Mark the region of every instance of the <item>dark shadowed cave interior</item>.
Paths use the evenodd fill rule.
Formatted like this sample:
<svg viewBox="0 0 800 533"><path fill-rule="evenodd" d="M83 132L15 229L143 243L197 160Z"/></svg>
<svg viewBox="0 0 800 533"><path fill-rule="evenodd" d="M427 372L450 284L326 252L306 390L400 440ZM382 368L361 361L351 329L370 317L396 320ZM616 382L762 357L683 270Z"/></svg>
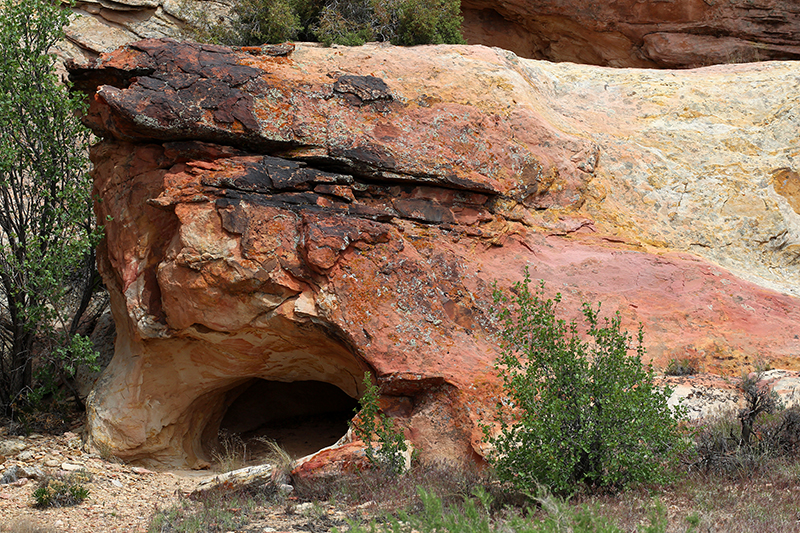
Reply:
<svg viewBox="0 0 800 533"><path fill-rule="evenodd" d="M274 440L293 458L303 457L335 443L347 432L348 422L354 415L354 411L358 406L357 400L350 397L337 386L322 381L306 381L284 382L253 378L233 391L237 396L229 406L220 425L221 439L232 438L240 445L245 445L247 463L256 463L268 448L263 440Z"/></svg>

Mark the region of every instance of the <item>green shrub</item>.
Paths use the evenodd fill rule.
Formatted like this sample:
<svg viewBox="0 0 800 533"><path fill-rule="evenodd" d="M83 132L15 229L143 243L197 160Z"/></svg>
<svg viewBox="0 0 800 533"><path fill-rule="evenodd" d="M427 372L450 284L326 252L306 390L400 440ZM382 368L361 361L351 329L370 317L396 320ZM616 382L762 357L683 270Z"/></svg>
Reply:
<svg viewBox="0 0 800 533"><path fill-rule="evenodd" d="M388 1L370 0L330 0L322 10L319 22L315 27L315 35L323 44L359 45L371 40L388 41L398 45L441 44L459 44L466 43L460 31L463 18L460 12L460 0L392 0Z"/></svg>
<svg viewBox="0 0 800 533"><path fill-rule="evenodd" d="M674 414L667 403L671 390L655 387L653 366L643 366L644 350L641 327L636 342L621 327L620 314L600 321L598 308L583 304L584 335L576 323L557 318L558 295L553 299L545 299L543 281L536 292L530 290L530 279L526 270L524 280L514 285L510 295L495 289L495 313L499 323L503 349L495 364L508 400L498 404L497 418L501 431L489 439L496 449L491 459L501 478L510 482L521 491L533 494L540 483L560 493L572 490L579 484L617 489L633 482L662 482L670 476L681 452L687 447L677 425L684 412L678 408Z"/></svg>
<svg viewBox="0 0 800 533"><path fill-rule="evenodd" d="M334 44L357 46L369 41L389 41L401 45L434 44L446 43L457 44L465 42L460 32L462 17L460 13L460 0L433 0L426 2L419 0L285 0L235 0L231 10L231 21L211 20L208 14L184 4L182 10L189 23L189 36L197 40L230 45L260 45L266 43L277 43L295 39L316 40L328 46Z"/></svg>
<svg viewBox="0 0 800 533"><path fill-rule="evenodd" d="M365 392L359 400L360 410L357 422L351 420L350 425L357 437L364 442L366 456L372 464L395 474L401 474L405 469L405 459L402 453L407 451L407 447L403 433L395 429L392 421L380 411L379 402L379 388L371 382L370 373L365 373L363 382L365 386Z"/></svg>
<svg viewBox="0 0 800 533"><path fill-rule="evenodd" d="M463 19L460 13L460 1L446 0L407 0L401 4L398 28L395 37L390 39L393 44L408 46L424 44L462 44L466 42L461 33L461 26Z"/></svg>
<svg viewBox="0 0 800 533"><path fill-rule="evenodd" d="M72 506L80 503L88 497L90 491L82 484L90 480L88 473L79 472L71 474L65 477L56 477L48 476L42 479L33 493L36 504L39 508Z"/></svg>
<svg viewBox="0 0 800 533"><path fill-rule="evenodd" d="M0 411L12 416L34 386L34 357L51 375L65 383L73 377L78 364L91 361L94 353L88 340L76 335L100 280L95 271L94 248L100 236L92 209L90 165L86 155L91 133L79 120L85 109L84 97L69 92L56 73L56 57L52 48L61 40L72 13L68 6L46 0L1 0L0 5L0 192L0 355Z"/></svg>
<svg viewBox="0 0 800 533"><path fill-rule="evenodd" d="M240 36L238 44L245 45L249 44L278 43L296 39L304 29L302 15L306 13L309 9L311 2L307 0L239 0L234 5L234 24Z"/></svg>
<svg viewBox="0 0 800 533"><path fill-rule="evenodd" d="M309 37L305 30L308 17L315 15L319 8L313 0L235 0L231 7L229 20L222 17L215 19L207 12L186 1L181 6L182 15L190 22L185 31L189 38L202 42L238 46L260 45L266 43L277 43Z"/></svg>

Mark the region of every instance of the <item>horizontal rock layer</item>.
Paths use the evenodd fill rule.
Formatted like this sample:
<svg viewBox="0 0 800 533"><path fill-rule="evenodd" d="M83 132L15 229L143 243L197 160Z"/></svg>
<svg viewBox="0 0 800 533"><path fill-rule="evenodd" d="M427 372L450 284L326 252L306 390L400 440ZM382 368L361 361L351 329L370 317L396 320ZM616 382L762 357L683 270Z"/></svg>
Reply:
<svg viewBox="0 0 800 533"><path fill-rule="evenodd" d="M721 2L702 0L639 1L635 0L588 2L584 0L506 0L492 3L481 0L463 0L464 33L469 43L497 46L511 50L523 57L619 67L689 68L717 64L800 58L800 5L791 0L733 0Z"/></svg>
<svg viewBox="0 0 800 533"><path fill-rule="evenodd" d="M617 70L525 60L493 48L447 46L404 49L377 45L342 50L300 45L293 51L259 47L243 51L151 39L124 47L91 66L71 66L72 80L91 96L88 123L104 140L93 149L97 217L105 221L106 241L99 255L119 331L115 356L88 403L92 440L127 458L203 465L225 412L252 379L326 382L357 398L365 370L377 376L387 408L423 457L471 458L482 453L480 424L499 392L491 365L499 347L490 313L493 282L507 287L527 269L552 292L563 292L565 316L576 316L581 301L602 302L604 311L619 311L629 329L643 323L648 354L658 366L689 355L711 372L736 373L760 359L782 368L798 369L800 215L797 166L798 127L796 81L800 67L790 62L711 68L688 72Z"/></svg>

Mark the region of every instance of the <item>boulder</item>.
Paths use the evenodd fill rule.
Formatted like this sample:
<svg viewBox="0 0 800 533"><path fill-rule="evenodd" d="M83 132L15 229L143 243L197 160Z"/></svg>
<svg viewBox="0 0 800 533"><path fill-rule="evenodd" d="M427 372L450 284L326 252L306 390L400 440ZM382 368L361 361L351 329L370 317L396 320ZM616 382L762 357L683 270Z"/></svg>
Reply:
<svg viewBox="0 0 800 533"><path fill-rule="evenodd" d="M65 39L57 45L57 51L63 59L86 60L97 58L101 53L108 52L126 44L147 38L191 38L197 25L205 21L213 21L221 17L229 16L230 2L223 0L78 0L71 6L75 16L65 30Z"/></svg>
<svg viewBox="0 0 800 533"><path fill-rule="evenodd" d="M45 476L41 469L35 466L27 465L14 465L4 471L0 480L0 485L9 484L14 483L21 479L27 479L40 480Z"/></svg>
<svg viewBox="0 0 800 533"><path fill-rule="evenodd" d="M98 257L117 326L116 352L87 401L90 441L124 459L165 464L208 465L218 432L233 409L240 430L249 415L260 424L301 403L303 417L328 413L341 399L320 384L353 399L361 396L365 371L381 386L382 406L422 458L477 459L483 454L481 423L487 421L500 390L492 365L499 348L491 309L493 284L505 287L521 278L526 267L534 279L545 279L548 293L562 292L565 317L577 316L582 301L603 302L603 312L619 312L628 330L643 324L648 358L662 368L673 358L693 357L711 373L737 375L759 360L783 369L798 370L800 307L800 218L797 151L800 120L796 87L800 64L775 62L675 72L614 69L521 59L510 52L478 46L326 48L300 44L288 55L277 56L259 48L240 50L164 40L144 40L103 56L96 64L71 66L71 79L89 95L91 106L86 121L102 139L92 150L97 217L106 227ZM252 386L301 383L302 398L292 399L290 390L236 401Z"/></svg>
<svg viewBox="0 0 800 533"><path fill-rule="evenodd" d="M239 491L248 490L275 493L279 491L280 487L292 487L277 475L273 465L269 464L246 467L221 474L202 480L192 494L195 496L214 491ZM287 489L288 493L292 489Z"/></svg>

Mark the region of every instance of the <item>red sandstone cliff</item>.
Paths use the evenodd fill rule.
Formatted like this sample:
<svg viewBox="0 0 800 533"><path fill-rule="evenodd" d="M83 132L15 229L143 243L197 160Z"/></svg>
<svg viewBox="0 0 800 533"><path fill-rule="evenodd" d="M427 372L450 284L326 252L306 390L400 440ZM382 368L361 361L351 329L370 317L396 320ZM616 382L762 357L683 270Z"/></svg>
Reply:
<svg viewBox="0 0 800 533"><path fill-rule="evenodd" d="M619 309L628 328L643 323L648 352L658 366L686 354L700 358L709 371L737 372L760 356L782 368L798 369L800 308L800 201L797 168L797 63L779 63L699 70L685 73L610 69L529 61L492 48L443 46L403 49L386 46L334 49L309 46L237 50L153 39L124 47L89 67L71 67L72 78L92 98L88 122L103 139L92 151L97 215L107 226L99 264L110 292L118 333L116 354L88 403L91 439L125 458L202 465L223 418L243 389L255 380L325 382L356 398L365 370L377 376L389 410L423 456L467 457L482 453L479 425L498 392L491 368L497 345L489 309L493 281L505 286L520 278L525 267L565 297L565 311L574 313L581 300L602 301L609 312Z"/></svg>

